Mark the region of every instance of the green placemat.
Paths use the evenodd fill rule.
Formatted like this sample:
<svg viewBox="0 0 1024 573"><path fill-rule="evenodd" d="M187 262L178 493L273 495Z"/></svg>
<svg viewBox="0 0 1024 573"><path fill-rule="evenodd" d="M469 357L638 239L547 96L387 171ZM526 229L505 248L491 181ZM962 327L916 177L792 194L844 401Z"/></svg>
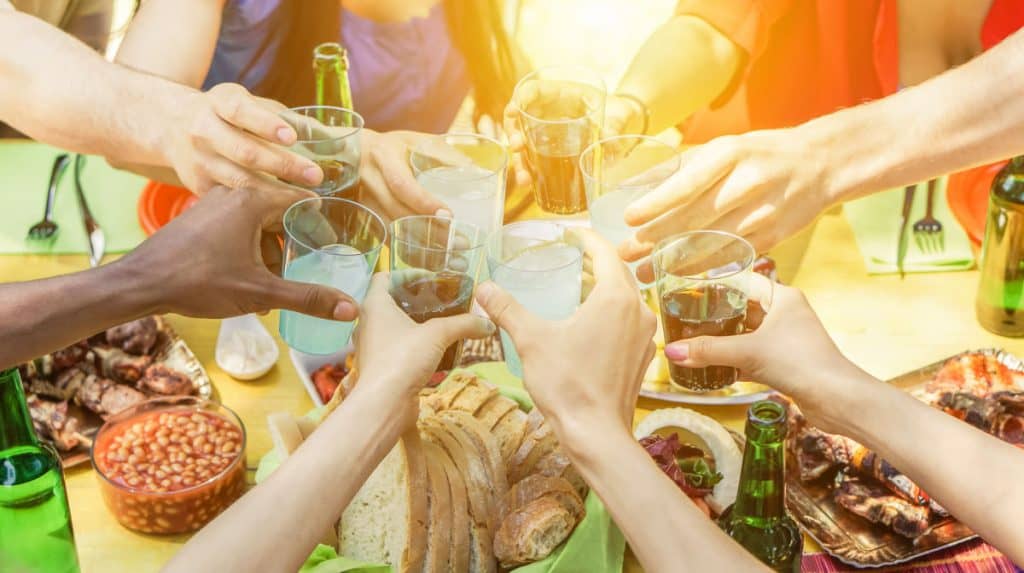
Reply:
<svg viewBox="0 0 1024 573"><path fill-rule="evenodd" d="M58 234L50 244L26 241L27 229L42 219L46 200L46 191L54 159L63 151L53 147L30 141L0 141L0 192L3 198L3 207L0 211L0 254L48 253L55 254L88 254L88 246L73 183L73 163L67 168L57 192L53 218L59 226ZM137 175L111 168L102 157L89 157L84 167L81 180L91 212L105 233L107 253L126 252L146 238L139 225L136 207L139 196L147 180Z"/></svg>
<svg viewBox="0 0 1024 573"><path fill-rule="evenodd" d="M899 188L878 193L844 204L844 213L854 232L857 244L870 274L885 274L899 272L896 265L897 239L905 189ZM943 225L945 249L940 253L925 253L918 246L913 236L912 224L924 216L927 202L927 183L918 184L907 229L908 245L904 263L905 272L939 272L971 269L974 265L974 257L968 237L948 208L946 197L947 178L943 177L937 182L933 214Z"/></svg>
<svg viewBox="0 0 1024 573"><path fill-rule="evenodd" d="M513 570L514 573L621 573L624 559L625 543L624 536L614 523L603 504L594 492L590 492L586 500L586 515L566 542L545 559ZM361 563L337 554L333 548L320 544L305 564L299 573L384 573L391 570L387 565ZM478 363L465 369L496 385L504 396L514 399L529 410L533 405L520 380L508 371L504 362ZM280 463L276 451L272 450L260 459L255 482L260 483L268 477ZM318 415L315 410L306 416L316 419Z"/></svg>

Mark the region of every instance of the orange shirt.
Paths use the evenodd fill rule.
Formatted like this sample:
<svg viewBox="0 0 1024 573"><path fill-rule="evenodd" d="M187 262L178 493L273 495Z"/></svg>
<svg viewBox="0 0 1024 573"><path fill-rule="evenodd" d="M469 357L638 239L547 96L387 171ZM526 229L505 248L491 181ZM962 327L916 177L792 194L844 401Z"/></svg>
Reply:
<svg viewBox="0 0 1024 573"><path fill-rule="evenodd" d="M897 90L899 81L897 0L681 0L677 13L698 16L726 35L743 50L745 57L732 85L707 110L696 114L682 126L687 142L698 143L722 135L761 129L793 126L839 109L888 95ZM1024 25L1024 3L1019 0L994 0L981 31L982 45L987 49Z"/></svg>

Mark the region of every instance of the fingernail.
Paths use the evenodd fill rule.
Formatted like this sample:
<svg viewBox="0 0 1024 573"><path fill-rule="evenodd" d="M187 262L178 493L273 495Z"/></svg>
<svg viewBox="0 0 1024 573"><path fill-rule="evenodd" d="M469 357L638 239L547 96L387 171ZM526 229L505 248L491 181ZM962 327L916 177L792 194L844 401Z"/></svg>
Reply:
<svg viewBox="0 0 1024 573"><path fill-rule="evenodd" d="M306 181L312 184L316 184L319 183L323 175L321 169L315 166L311 166L303 171L303 176Z"/></svg>
<svg viewBox="0 0 1024 573"><path fill-rule="evenodd" d="M665 346L665 350L664 350L666 358L674 362L684 362L688 357L689 352L688 343L682 342L675 342Z"/></svg>
<svg viewBox="0 0 1024 573"><path fill-rule="evenodd" d="M342 301L337 304L333 311L333 315L336 320L347 321L355 320L358 312L356 307L351 303L347 301Z"/></svg>
<svg viewBox="0 0 1024 573"><path fill-rule="evenodd" d="M286 127L280 127L276 133L278 138L280 142L286 145L290 145L294 143L296 138L294 130L290 128Z"/></svg>
<svg viewBox="0 0 1024 573"><path fill-rule="evenodd" d="M453 213L449 209L445 208L439 208L434 215L441 218L453 218Z"/></svg>

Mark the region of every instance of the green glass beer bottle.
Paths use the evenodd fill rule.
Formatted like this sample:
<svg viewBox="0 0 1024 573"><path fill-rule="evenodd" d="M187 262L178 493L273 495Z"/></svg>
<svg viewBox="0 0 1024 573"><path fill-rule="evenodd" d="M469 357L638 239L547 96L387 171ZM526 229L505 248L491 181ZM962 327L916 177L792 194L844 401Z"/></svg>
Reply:
<svg viewBox="0 0 1024 573"><path fill-rule="evenodd" d="M79 572L79 566L74 543L68 503L59 456L51 446L40 443L34 432L26 404L20 376L16 368L0 372L0 569L6 573L58 573Z"/></svg>
<svg viewBox="0 0 1024 573"><path fill-rule="evenodd" d="M724 531L756 557L776 572L800 572L803 542L801 531L785 509L785 453L784 440L787 429L786 408L779 403L765 400L756 403L750 407L745 429L746 441L736 502L724 511L717 522Z"/></svg>
<svg viewBox="0 0 1024 573"><path fill-rule="evenodd" d="M1024 336L1024 156L1012 159L996 176L991 187L985 233L979 266L981 275L976 302L976 313L979 323L988 330L1003 336L1019 337Z"/></svg>
<svg viewBox="0 0 1024 573"><path fill-rule="evenodd" d="M317 45L314 50L313 63L315 73L316 89L316 105L339 107L354 111L351 90L348 73L349 63L346 49L338 43L329 42Z"/></svg>

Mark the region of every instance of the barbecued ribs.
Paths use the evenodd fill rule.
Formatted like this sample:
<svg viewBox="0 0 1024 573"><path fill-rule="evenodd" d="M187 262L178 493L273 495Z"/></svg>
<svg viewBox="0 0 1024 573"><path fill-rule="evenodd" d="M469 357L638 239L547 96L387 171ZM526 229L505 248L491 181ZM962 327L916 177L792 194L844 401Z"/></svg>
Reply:
<svg viewBox="0 0 1024 573"><path fill-rule="evenodd" d="M189 395L195 393L195 388L191 379L185 374L163 364L153 364L147 368L143 376L137 384L137 389L163 395Z"/></svg>
<svg viewBox="0 0 1024 573"><path fill-rule="evenodd" d="M155 318L150 316L110 328L106 332L106 339L109 344L131 354L138 355L148 354L153 348L158 338L158 325Z"/></svg>
<svg viewBox="0 0 1024 573"><path fill-rule="evenodd" d="M127 384L134 384L140 380L146 369L152 362L152 357L147 355L139 356L130 355L118 348L104 348L98 347L94 349L99 363L98 371L103 376Z"/></svg>
<svg viewBox="0 0 1024 573"><path fill-rule="evenodd" d="M927 531L930 526L930 509L926 506L915 505L898 496L892 494L882 485L857 476L847 474L845 470L837 473L834 497L837 504L851 512L872 522L881 524L906 537L913 538Z"/></svg>
<svg viewBox="0 0 1024 573"><path fill-rule="evenodd" d="M41 399L36 396L28 396L26 400L35 431L42 438L51 440L60 451L69 451L81 444L91 445L91 440L80 433L77 419L69 417L67 413L68 405L67 401L55 402Z"/></svg>

